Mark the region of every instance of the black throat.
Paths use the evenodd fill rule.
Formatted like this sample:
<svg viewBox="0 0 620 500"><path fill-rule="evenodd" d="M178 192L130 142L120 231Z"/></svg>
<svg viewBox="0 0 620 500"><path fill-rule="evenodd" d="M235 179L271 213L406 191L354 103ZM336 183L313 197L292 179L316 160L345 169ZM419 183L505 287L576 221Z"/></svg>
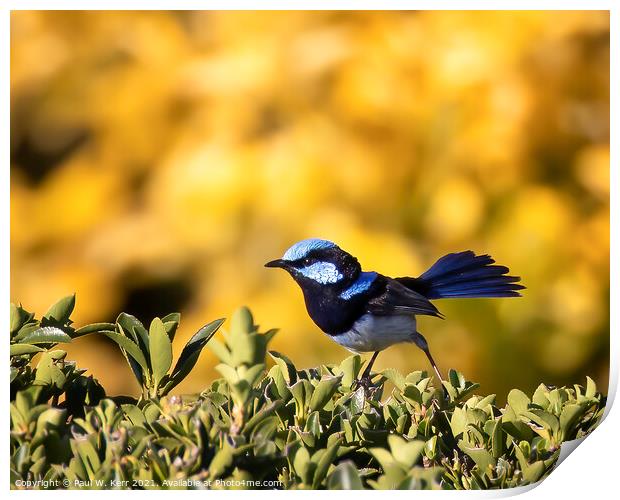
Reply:
<svg viewBox="0 0 620 500"><path fill-rule="evenodd" d="M366 311L367 298L374 292L372 288L363 293L357 294L345 300L340 294L355 282L359 273L342 280L335 285L326 286L315 282L309 283L300 283L304 296L306 306L309 316L322 331L332 336L348 331L352 326Z"/></svg>
<svg viewBox="0 0 620 500"><path fill-rule="evenodd" d="M311 318L320 329L330 335L336 335L350 329L354 322L364 314L366 309L367 298L371 290L351 296L341 294L360 278L361 266L355 257L336 246L326 248L316 249L289 265L288 270L301 288L303 292L307 310ZM332 281L333 276L326 276L325 280L317 280L303 271L317 264L323 264L331 266L337 270L338 278Z"/></svg>

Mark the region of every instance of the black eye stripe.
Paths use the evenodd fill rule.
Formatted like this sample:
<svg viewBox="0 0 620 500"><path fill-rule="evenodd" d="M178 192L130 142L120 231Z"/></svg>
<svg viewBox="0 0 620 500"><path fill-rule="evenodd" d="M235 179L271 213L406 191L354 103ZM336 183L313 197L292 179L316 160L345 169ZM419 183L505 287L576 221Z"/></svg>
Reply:
<svg viewBox="0 0 620 500"><path fill-rule="evenodd" d="M314 264L318 262L332 262L336 263L339 261L340 253L334 249L330 248L326 249L312 250L303 257L295 261L295 266L308 266Z"/></svg>
<svg viewBox="0 0 620 500"><path fill-rule="evenodd" d="M318 260L312 257L306 257L297 261L297 265L300 266L308 266L316 262Z"/></svg>

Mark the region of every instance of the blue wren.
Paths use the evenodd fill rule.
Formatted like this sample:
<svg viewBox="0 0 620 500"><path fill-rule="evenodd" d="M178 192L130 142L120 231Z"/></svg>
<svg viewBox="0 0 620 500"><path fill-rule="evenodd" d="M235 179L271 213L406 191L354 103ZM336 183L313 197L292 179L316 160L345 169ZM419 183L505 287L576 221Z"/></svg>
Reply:
<svg viewBox="0 0 620 500"><path fill-rule="evenodd" d="M506 275L510 269L499 265L488 255L476 255L471 251L448 254L441 258L424 273L416 278L409 277L391 278L372 271L364 272L356 258L340 248L333 242L321 239L307 239L294 244L284 254L282 258L269 262L264 266L284 268L302 289L308 313L317 326L339 344L356 353L374 352L360 380L364 385L370 382L370 370L379 352L396 343L412 342L425 352L439 380L443 378L432 357L426 340L417 330L416 315L426 315L444 318L431 300L445 298L520 297L518 290L526 288L517 283L521 278Z"/></svg>

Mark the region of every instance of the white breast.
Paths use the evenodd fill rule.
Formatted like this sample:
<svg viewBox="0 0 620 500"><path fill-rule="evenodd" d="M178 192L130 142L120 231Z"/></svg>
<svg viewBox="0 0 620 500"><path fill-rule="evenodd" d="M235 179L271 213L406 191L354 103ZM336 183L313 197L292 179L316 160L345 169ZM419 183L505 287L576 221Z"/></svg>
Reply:
<svg viewBox="0 0 620 500"><path fill-rule="evenodd" d="M416 320L414 316L406 315L382 316L376 316L369 314L365 314L353 324L350 330L331 337L338 343L349 350L355 352L370 352L379 351L398 343L407 342L411 342L416 330Z"/></svg>

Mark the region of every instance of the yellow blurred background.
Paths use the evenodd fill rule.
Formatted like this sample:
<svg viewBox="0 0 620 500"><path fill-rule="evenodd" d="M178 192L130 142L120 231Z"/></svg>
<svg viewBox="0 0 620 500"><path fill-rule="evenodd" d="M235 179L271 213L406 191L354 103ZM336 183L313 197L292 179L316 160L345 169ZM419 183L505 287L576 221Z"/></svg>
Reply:
<svg viewBox="0 0 620 500"><path fill-rule="evenodd" d="M300 238L329 238L358 257L364 268L390 275L418 275L445 253L470 249L491 255L522 278L528 288L521 299L446 300L436 303L447 319L422 318L421 327L441 368L456 368L502 398L511 386L531 391L539 384L583 384L586 373L606 388L609 350L609 15L602 12L21 12L11 14L11 298L40 315L58 298L77 291L76 324L113 320L120 311L132 312L148 324L153 316L180 310L183 317L174 347L177 356L186 340L203 324L248 304L262 328L280 327L271 348L286 353L299 368L339 361L350 354L316 329L306 313L300 290L284 272L262 267ZM68 346L69 355L101 381L110 394L139 392L115 344L90 336ZM404 372L429 368L424 354L411 344L391 348L378 357L377 368L394 367ZM194 371L177 391L200 391L215 375L215 357L206 349Z"/></svg>

